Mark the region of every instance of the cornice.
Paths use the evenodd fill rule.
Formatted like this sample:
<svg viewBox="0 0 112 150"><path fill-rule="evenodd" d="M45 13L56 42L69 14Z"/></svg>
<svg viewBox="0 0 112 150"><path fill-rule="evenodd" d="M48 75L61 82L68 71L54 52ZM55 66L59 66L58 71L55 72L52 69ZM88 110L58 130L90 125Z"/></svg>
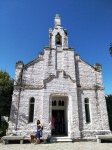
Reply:
<svg viewBox="0 0 112 150"><path fill-rule="evenodd" d="M24 64L24 69L25 69L30 66L39 61L43 61L44 59L45 58L40 57L38 58L37 58L34 60L25 65Z"/></svg>
<svg viewBox="0 0 112 150"><path fill-rule="evenodd" d="M102 87L97 88L95 87L77 87L77 89L82 90L104 90L104 88Z"/></svg>
<svg viewBox="0 0 112 150"><path fill-rule="evenodd" d="M34 89L39 90L44 89L44 86L42 85L32 86L34 85L15 85L14 88L17 89L21 89L19 88L24 89Z"/></svg>

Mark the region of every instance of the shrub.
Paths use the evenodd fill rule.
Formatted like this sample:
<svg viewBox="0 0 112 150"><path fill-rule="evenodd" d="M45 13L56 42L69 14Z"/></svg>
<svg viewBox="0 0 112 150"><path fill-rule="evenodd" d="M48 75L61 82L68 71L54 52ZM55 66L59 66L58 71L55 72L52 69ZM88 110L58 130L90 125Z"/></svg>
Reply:
<svg viewBox="0 0 112 150"><path fill-rule="evenodd" d="M0 125L0 137L4 136L5 134L6 136L6 131L8 128L8 123L6 121L2 121Z"/></svg>

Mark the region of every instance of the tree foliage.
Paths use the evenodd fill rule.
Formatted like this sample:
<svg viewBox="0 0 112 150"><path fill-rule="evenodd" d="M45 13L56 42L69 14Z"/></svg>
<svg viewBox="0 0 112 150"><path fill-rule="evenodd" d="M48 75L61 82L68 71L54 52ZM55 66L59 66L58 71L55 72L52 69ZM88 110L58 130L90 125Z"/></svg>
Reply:
<svg viewBox="0 0 112 150"><path fill-rule="evenodd" d="M8 123L6 121L2 121L0 125L0 139L1 137L6 135L6 131L8 128Z"/></svg>
<svg viewBox="0 0 112 150"><path fill-rule="evenodd" d="M112 55L112 42L109 49L110 53L111 57Z"/></svg>
<svg viewBox="0 0 112 150"><path fill-rule="evenodd" d="M107 108L109 120L110 129L112 132L112 95L108 95L108 97L106 97Z"/></svg>
<svg viewBox="0 0 112 150"><path fill-rule="evenodd" d="M0 71L0 115L3 116L9 116L10 114L11 103L12 99L13 87L13 81L10 77L8 73L5 71Z"/></svg>

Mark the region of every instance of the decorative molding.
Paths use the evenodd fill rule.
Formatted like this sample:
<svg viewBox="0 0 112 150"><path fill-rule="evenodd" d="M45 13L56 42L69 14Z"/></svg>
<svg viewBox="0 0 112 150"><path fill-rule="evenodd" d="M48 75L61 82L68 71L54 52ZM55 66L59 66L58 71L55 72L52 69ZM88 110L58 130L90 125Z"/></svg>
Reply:
<svg viewBox="0 0 112 150"><path fill-rule="evenodd" d="M77 80L73 80L70 75L66 74L68 75L64 75L64 78L70 78L70 79L74 84L76 81Z"/></svg>
<svg viewBox="0 0 112 150"><path fill-rule="evenodd" d="M62 71L64 72L64 70L56 70L56 75L49 75L49 77L43 80L46 82L50 80L58 77L59 72L63 72ZM73 80L71 76L67 74L65 74L67 75L63 74L64 78L70 78L70 79L74 84L76 81L77 80Z"/></svg>
<svg viewBox="0 0 112 150"><path fill-rule="evenodd" d="M44 61L44 58L42 57L38 57L40 58L37 58L34 60L25 65L24 65L23 69L28 69L26 68L32 65L37 62L42 61Z"/></svg>
<svg viewBox="0 0 112 150"><path fill-rule="evenodd" d="M35 86L31 85L15 85L14 87L16 90L21 88L22 89L35 89L40 90L45 88L45 86L43 85L39 85ZM95 87L83 87L79 86L81 87L77 86L77 89L82 90L104 90L104 88L102 87L97 88ZM52 79L56 77L53 75L49 76L46 80L45 78L45 82L47 82ZM75 80L73 80L73 83L75 83Z"/></svg>
<svg viewBox="0 0 112 150"><path fill-rule="evenodd" d="M52 93L50 96L51 101L52 99L52 97L69 97L69 94L67 93Z"/></svg>
<svg viewBox="0 0 112 150"><path fill-rule="evenodd" d="M44 89L44 86L42 85L32 86L34 85L15 85L14 88L17 89L21 88L22 89L35 89L39 90Z"/></svg>
<svg viewBox="0 0 112 150"><path fill-rule="evenodd" d="M49 75L49 77L43 80L46 82L51 81L49 80L53 79L57 77L54 75Z"/></svg>
<svg viewBox="0 0 112 150"><path fill-rule="evenodd" d="M104 90L104 88L102 87L97 88L95 87L77 87L77 89L82 90Z"/></svg>

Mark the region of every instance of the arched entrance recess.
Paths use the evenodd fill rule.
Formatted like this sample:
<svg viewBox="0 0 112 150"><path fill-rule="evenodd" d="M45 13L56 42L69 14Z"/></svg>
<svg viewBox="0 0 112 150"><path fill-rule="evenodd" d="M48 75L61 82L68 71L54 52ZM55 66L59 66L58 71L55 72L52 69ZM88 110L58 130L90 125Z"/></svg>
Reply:
<svg viewBox="0 0 112 150"><path fill-rule="evenodd" d="M51 128L51 135L54 136L68 136L68 95L66 94L58 94L54 93L56 94L51 94L50 99L50 112Z"/></svg>

